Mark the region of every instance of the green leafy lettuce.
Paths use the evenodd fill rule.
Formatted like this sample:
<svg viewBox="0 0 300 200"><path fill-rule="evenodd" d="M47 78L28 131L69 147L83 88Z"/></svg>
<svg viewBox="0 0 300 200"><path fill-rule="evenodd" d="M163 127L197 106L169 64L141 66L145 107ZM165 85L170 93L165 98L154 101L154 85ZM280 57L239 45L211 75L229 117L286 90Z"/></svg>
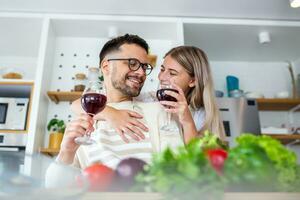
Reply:
<svg viewBox="0 0 300 200"><path fill-rule="evenodd" d="M256 136L252 134L243 134L236 139L237 145L229 151L229 156L225 163L225 173L231 188L246 191L295 191L299 190L297 179L299 179L297 160L295 153L289 150L278 141L268 136Z"/></svg>
<svg viewBox="0 0 300 200"><path fill-rule="evenodd" d="M149 166L147 166L144 173L140 174L137 178L138 183L143 186L145 191L158 192L164 193L167 197L179 199L199 199L199 195L200 193L205 200L204 196L207 195L211 198L220 196L223 191L223 177L219 176L210 165L205 154L205 150L209 148L221 148L223 145L216 136L206 132L203 138L193 140L184 147L180 147L174 151L168 148L161 153L154 155L152 162Z"/></svg>
<svg viewBox="0 0 300 200"><path fill-rule="evenodd" d="M213 134L206 132L203 137L194 139L188 144L175 150L167 149L160 153L154 155L153 159L151 164L146 166L146 170L135 178L143 191L164 193L166 197L173 199L215 199L220 198L224 190L245 192L249 191L253 192L257 191L261 192L284 191L288 192L300 190L300 168L297 164L296 154L289 150L278 141L268 136L256 136L252 134L243 134L236 139L237 145L227 151L228 155L222 173L216 173L208 159L207 152L211 149L226 148L220 140Z"/></svg>

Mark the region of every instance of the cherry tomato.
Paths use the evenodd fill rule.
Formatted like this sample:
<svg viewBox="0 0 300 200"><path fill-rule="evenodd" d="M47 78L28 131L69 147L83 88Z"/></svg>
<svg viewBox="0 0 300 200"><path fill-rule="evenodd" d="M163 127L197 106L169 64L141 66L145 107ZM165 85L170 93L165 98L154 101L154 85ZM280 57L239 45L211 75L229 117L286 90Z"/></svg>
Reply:
<svg viewBox="0 0 300 200"><path fill-rule="evenodd" d="M89 183L89 190L92 191L104 191L106 190L110 187L113 182L113 180L115 175L114 171L110 168L104 165L97 163L96 163L84 169L83 174L87 179Z"/></svg>
<svg viewBox="0 0 300 200"><path fill-rule="evenodd" d="M212 150L207 150L207 154L210 162L212 166L216 171L217 173L222 174L224 163L227 158L228 155L226 151L222 149L210 149Z"/></svg>

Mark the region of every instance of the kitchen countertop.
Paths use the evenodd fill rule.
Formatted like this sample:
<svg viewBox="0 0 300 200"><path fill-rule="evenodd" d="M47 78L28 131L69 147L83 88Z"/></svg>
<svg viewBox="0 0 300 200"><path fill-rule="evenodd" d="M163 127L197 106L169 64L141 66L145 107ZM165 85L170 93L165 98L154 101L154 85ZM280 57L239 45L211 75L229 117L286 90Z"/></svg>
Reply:
<svg viewBox="0 0 300 200"><path fill-rule="evenodd" d="M125 193L121 192L119 193L88 193L84 195L81 199L82 200L118 200L122 199L123 200L159 200L163 199L161 194L155 193ZM300 198L300 193L240 193L236 192L238 193L225 193L223 200L284 200L299 200Z"/></svg>

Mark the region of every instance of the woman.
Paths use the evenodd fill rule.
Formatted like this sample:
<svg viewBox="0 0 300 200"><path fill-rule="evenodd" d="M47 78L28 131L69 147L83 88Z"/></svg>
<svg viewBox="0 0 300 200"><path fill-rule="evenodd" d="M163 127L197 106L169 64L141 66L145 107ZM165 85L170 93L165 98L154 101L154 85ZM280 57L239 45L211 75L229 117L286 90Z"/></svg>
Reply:
<svg viewBox="0 0 300 200"><path fill-rule="evenodd" d="M180 46L172 49L168 52L166 54L158 76L160 84L170 84L179 92L167 92L167 94L172 96L177 99L177 102L163 101L159 102L166 107L166 111L175 115L182 126L183 130L185 143L188 143L192 138L200 136L206 129L217 135L220 139L225 140L224 128L221 122L214 94L214 90L210 67L206 54L199 48L191 46ZM143 135L141 130L147 131L147 127L138 120L141 116L137 113L127 110L117 110L108 106L104 111L94 117L94 119L105 119L114 127L119 134L124 136L122 132L126 131L127 135L136 140L143 139ZM72 104L73 110L78 111L78 107L79 102ZM126 142L129 142L126 137L122 139ZM141 100L141 98L137 98L136 100Z"/></svg>
<svg viewBox="0 0 300 200"><path fill-rule="evenodd" d="M187 142L192 138L196 136L200 136L205 130L209 130L217 135L220 139L224 140L225 138L223 126L221 122L214 94L214 90L210 67L206 54L199 48L191 46L180 46L172 49L166 53L160 72L158 76L161 84L170 80L174 87L180 93L173 92L169 92L169 94L176 98L178 102L170 102L166 101L160 102L166 106L171 106L171 108L165 111L176 114L184 130L185 142Z"/></svg>

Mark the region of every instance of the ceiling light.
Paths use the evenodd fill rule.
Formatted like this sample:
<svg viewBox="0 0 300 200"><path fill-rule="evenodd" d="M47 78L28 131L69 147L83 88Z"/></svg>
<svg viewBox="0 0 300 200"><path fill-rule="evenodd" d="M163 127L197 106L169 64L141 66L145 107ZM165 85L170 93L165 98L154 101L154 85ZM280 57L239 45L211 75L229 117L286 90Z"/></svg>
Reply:
<svg viewBox="0 0 300 200"><path fill-rule="evenodd" d="M109 26L108 29L108 37L111 39L117 37L119 33L118 28L119 27L113 26Z"/></svg>
<svg viewBox="0 0 300 200"><path fill-rule="evenodd" d="M290 0L290 5L292 8L296 8L300 7L300 0Z"/></svg>
<svg viewBox="0 0 300 200"><path fill-rule="evenodd" d="M261 44L266 44L271 42L271 40L269 32L265 31L261 32L260 32L258 36L259 42Z"/></svg>

